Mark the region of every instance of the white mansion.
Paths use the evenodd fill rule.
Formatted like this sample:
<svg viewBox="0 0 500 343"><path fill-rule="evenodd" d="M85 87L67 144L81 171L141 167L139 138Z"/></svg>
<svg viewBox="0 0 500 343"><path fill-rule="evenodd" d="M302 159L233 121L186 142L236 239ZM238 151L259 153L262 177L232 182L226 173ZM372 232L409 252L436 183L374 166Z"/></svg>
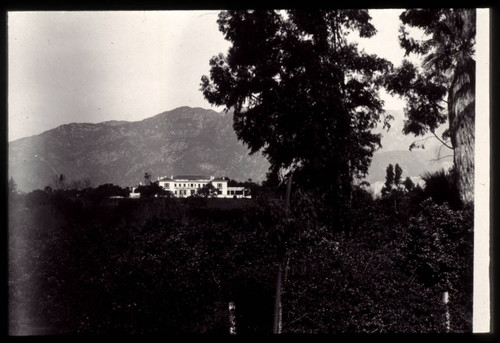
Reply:
<svg viewBox="0 0 500 343"><path fill-rule="evenodd" d="M175 175L177 176L164 177L158 178L157 182L159 186L166 190L171 192L175 197L184 198L195 195L201 189L208 184L212 184L216 191L216 198L251 198L249 190L244 187L232 187L228 186L228 179L223 177L222 178L218 178L211 176L210 177L198 175ZM135 188L130 195L134 194Z"/></svg>

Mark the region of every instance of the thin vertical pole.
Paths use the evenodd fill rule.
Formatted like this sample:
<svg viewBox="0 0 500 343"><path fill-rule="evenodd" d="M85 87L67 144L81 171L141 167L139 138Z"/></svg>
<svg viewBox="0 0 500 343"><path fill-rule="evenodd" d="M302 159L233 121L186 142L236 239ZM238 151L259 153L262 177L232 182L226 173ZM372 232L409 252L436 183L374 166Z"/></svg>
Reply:
<svg viewBox="0 0 500 343"><path fill-rule="evenodd" d="M232 300L230 303L229 301L229 319L230 325L229 332L231 335L235 335L236 333L236 321L235 308L235 304Z"/></svg>
<svg viewBox="0 0 500 343"><path fill-rule="evenodd" d="M443 292L443 301L445 308L445 321L446 331L447 333L450 332L450 321L449 304L448 306L449 300L449 295L448 291L444 291L446 292Z"/></svg>

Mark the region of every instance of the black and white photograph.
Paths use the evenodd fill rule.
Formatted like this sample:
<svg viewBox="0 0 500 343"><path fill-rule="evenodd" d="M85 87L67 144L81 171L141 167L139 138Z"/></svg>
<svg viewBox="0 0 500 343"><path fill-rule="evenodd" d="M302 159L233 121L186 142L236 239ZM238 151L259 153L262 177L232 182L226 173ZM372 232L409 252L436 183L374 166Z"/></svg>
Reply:
<svg viewBox="0 0 500 343"><path fill-rule="evenodd" d="M7 250L8 336L94 335L294 335L456 333L490 333L492 329L490 233L490 10L486 8L370 8L366 9L272 9L8 11L7 16Z"/></svg>

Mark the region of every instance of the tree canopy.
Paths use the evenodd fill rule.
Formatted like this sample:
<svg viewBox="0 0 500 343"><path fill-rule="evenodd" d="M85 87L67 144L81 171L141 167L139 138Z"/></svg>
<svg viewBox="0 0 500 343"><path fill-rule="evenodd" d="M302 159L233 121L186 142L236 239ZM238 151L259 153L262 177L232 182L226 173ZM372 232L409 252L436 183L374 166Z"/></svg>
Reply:
<svg viewBox="0 0 500 343"><path fill-rule="evenodd" d="M386 78L386 85L391 93L403 96L407 101L405 112L407 118L404 125L403 133L407 134L424 135L430 132L445 145L454 150L454 160L457 176L457 185L460 191L462 200L466 202L473 200L474 152L475 85L475 59L476 14L474 9L411 9L403 12L400 17L401 23L400 45L405 49L406 55L415 54L423 58L420 68L406 60ZM449 126L441 138L435 134L435 130L448 120ZM423 33L422 39L414 39L407 28L418 29Z"/></svg>
<svg viewBox="0 0 500 343"><path fill-rule="evenodd" d="M219 54L210 60L210 76L202 76L201 89L205 97L210 103L234 110L234 128L239 139L248 145L251 154L261 150L271 163L271 172L290 168L300 175L302 184L335 192L341 188L348 189L353 176L366 174L373 152L380 145L380 136L369 132L383 117L383 104L378 95L381 73L390 69L390 63L383 59L359 51L356 45L347 41L348 33L357 31L361 37L372 37L376 32L367 10L289 10L285 11L261 10L235 11L222 11L218 18L219 29L232 44L227 54Z"/></svg>

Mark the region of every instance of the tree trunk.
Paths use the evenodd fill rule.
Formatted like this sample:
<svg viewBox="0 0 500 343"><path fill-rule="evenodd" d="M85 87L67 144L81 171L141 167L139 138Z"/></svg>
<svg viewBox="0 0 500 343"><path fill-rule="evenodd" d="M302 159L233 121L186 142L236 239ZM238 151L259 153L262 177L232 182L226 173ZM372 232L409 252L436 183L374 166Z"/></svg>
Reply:
<svg viewBox="0 0 500 343"><path fill-rule="evenodd" d="M465 126L456 132L456 138L457 144L454 150L454 164L456 168L457 184L461 200L465 203L474 201L474 124L474 120L470 120L462 125Z"/></svg>
<svg viewBox="0 0 500 343"><path fill-rule="evenodd" d="M274 312L274 316L273 333L276 334L280 334L282 325L281 322L282 317L281 306L281 301L282 279L282 261L279 261L278 266L278 270L276 283L275 306Z"/></svg>
<svg viewBox="0 0 500 343"><path fill-rule="evenodd" d="M451 86L449 97L449 112L451 140L454 148L454 161L457 186L462 202L465 203L473 202L474 198L474 162L475 130L475 62L471 59L462 70L457 70Z"/></svg>
<svg viewBox="0 0 500 343"><path fill-rule="evenodd" d="M278 269L276 282L275 305L274 311L274 315L273 334L280 334L282 329L282 310L281 301L282 285L283 263L283 256L278 256ZM292 177L291 173L287 181L285 203L285 220L288 221L289 215L290 199L291 193Z"/></svg>

